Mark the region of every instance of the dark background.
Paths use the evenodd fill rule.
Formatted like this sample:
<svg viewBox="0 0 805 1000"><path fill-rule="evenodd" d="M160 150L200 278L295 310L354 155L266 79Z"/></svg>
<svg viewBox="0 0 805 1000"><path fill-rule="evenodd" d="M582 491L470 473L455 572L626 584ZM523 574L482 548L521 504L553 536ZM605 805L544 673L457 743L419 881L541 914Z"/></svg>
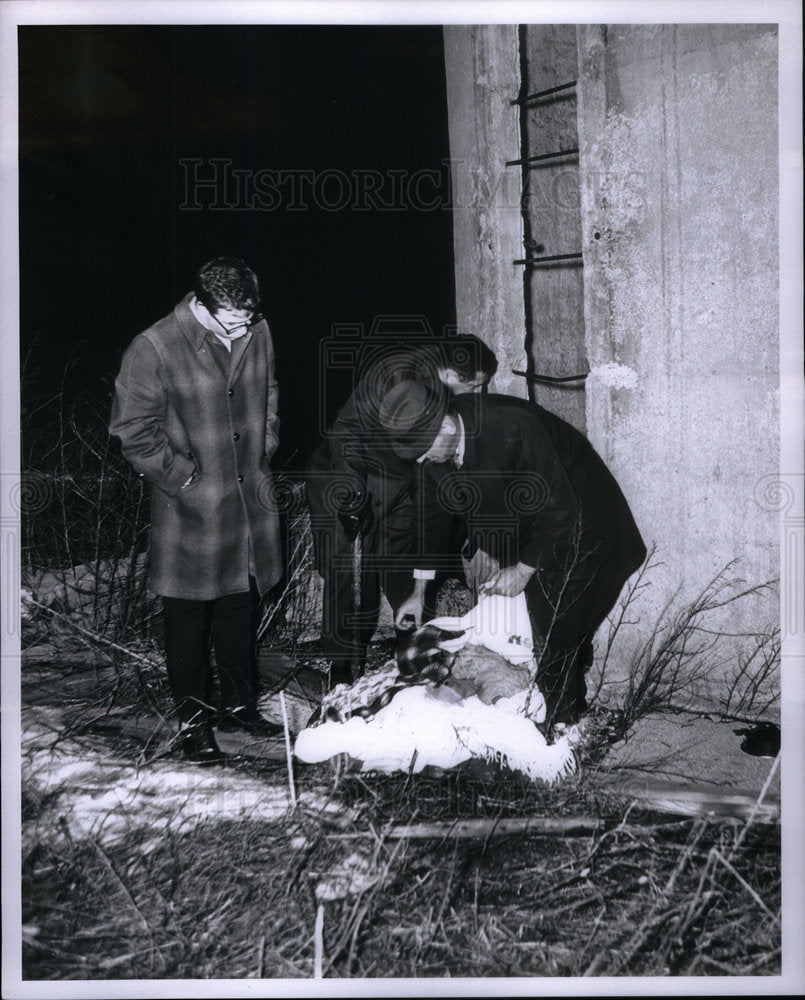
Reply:
<svg viewBox="0 0 805 1000"><path fill-rule="evenodd" d="M257 271L277 356L283 441L276 465L299 467L318 433L321 385L328 419L349 391L350 372L320 372L320 345L336 323L369 329L377 316L422 314L436 334L455 320L452 231L446 161L449 157L442 36L440 27L198 26L40 26L20 28L20 167L21 355L23 362L23 431L55 418L41 399L58 391L65 400L97 395L105 407L123 350L137 333L168 312L191 287L193 273L204 260L226 253L244 257ZM292 209L288 185L266 192L276 171L342 172L321 187L326 205L304 186ZM230 161L227 188L196 191L197 210L189 209L188 175L212 179L215 158ZM377 171L384 181L375 198L394 209L374 207L350 172ZM419 187L420 199L398 194L410 177L422 170L438 172ZM237 189L231 170L248 179ZM203 161L196 168L181 163L190 158Z"/></svg>

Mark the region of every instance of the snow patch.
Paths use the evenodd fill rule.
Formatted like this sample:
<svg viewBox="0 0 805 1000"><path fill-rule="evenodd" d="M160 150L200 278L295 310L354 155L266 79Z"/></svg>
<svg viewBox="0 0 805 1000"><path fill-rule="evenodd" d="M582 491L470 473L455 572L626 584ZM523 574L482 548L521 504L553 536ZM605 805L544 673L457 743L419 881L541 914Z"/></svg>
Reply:
<svg viewBox="0 0 805 1000"><path fill-rule="evenodd" d="M449 769L474 757L497 762L550 784L574 772L575 760L570 742L564 737L549 746L532 720L522 713L528 692L486 706L476 695L454 703L441 700L429 687L417 686L398 691L389 704L368 720L356 715L344 722L330 721L300 732L295 745L296 757L307 763L322 762L342 752L361 762L363 771L376 770L387 772L412 770L417 773L427 766Z"/></svg>
<svg viewBox="0 0 805 1000"><path fill-rule="evenodd" d="M293 805L287 786L271 784L225 768L203 769L187 764L161 761L139 769L120 760L110 760L108 754L64 738L55 743L53 731L44 724L28 721L22 739L22 775L31 787L50 796L46 814L26 826L23 834L33 838L38 824L51 823L54 814L65 821L73 838L91 837L108 845L134 832L146 830L151 834L141 848L145 852L157 845L166 831L181 832L202 823L244 819L277 822L288 816ZM304 791L296 797L300 807L336 817L349 811L334 803L324 788L320 792Z"/></svg>

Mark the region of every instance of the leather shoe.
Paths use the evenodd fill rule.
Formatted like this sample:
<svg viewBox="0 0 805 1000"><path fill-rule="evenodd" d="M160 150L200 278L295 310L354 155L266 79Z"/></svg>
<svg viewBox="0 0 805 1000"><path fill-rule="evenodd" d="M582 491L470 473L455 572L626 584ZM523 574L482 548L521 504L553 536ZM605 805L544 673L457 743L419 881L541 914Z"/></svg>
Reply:
<svg viewBox="0 0 805 1000"><path fill-rule="evenodd" d="M283 727L268 721L258 713L243 706L228 710L224 710L219 717L217 728L223 732L233 732L237 731L244 732L261 739L269 739L276 738L284 733Z"/></svg>
<svg viewBox="0 0 805 1000"><path fill-rule="evenodd" d="M215 765L223 762L228 758L217 745L213 732L208 722L192 724L180 730L179 735L179 742L184 758L190 762L203 766Z"/></svg>

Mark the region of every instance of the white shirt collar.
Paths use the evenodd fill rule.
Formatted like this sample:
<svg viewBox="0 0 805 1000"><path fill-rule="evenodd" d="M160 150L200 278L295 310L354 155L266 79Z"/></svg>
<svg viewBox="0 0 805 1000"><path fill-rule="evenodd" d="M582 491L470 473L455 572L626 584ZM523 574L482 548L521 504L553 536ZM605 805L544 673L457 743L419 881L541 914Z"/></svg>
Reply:
<svg viewBox="0 0 805 1000"><path fill-rule="evenodd" d="M214 335L219 342L223 344L230 353L232 349L232 345L231 341L227 338L214 332Z"/></svg>

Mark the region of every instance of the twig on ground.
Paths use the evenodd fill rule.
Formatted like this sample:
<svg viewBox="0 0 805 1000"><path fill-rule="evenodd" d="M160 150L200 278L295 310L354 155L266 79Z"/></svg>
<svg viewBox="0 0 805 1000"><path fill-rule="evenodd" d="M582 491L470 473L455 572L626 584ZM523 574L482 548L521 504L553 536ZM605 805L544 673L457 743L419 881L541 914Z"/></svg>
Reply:
<svg viewBox="0 0 805 1000"><path fill-rule="evenodd" d="M30 602L58 619L64 621L86 641L107 646L124 655L135 662L144 664L155 669L161 669L161 665L150 659L75 623L70 617L54 610L32 599ZM151 708L163 724L167 726L167 721L159 708L158 704L149 690L139 671L137 671L138 683Z"/></svg>
<svg viewBox="0 0 805 1000"><path fill-rule="evenodd" d="M493 835L525 834L569 836L586 836L599 830L605 825L604 820L593 817L519 817L497 818L481 818L417 824L411 824L387 828L383 833L391 839L443 839L487 838Z"/></svg>
<svg viewBox="0 0 805 1000"><path fill-rule="evenodd" d="M132 908L136 913L144 929L153 941L153 932L151 927L141 910L134 899L129 889L117 872L107 854L100 844L93 838L89 838L89 841L92 845L106 868L122 890Z"/></svg>
<svg viewBox="0 0 805 1000"><path fill-rule="evenodd" d="M297 803L294 780L292 754L290 735L287 711L285 700L284 691L279 691L279 698L281 707L283 722L286 755L287 771L290 795L291 809L295 811Z"/></svg>
<svg viewBox="0 0 805 1000"><path fill-rule="evenodd" d="M322 971L323 961L323 932L324 910L324 902L319 902L317 907L315 920L314 937L314 979L322 979L323 975Z"/></svg>
<svg viewBox="0 0 805 1000"><path fill-rule="evenodd" d="M98 643L109 647L123 654L129 658L155 668L160 668L161 665L136 652L109 639L79 625L71 620L70 616L57 611L29 597L28 603L32 604L56 618L67 623L70 627L89 641Z"/></svg>
<svg viewBox="0 0 805 1000"><path fill-rule="evenodd" d="M745 825L735 843L728 854L728 859L731 859L740 847L748 831L754 822L761 808L770 786L779 768L780 762L780 754L778 753L763 785L752 810Z"/></svg>
<svg viewBox="0 0 805 1000"><path fill-rule="evenodd" d="M766 914L779 924L780 918L769 909L756 892L746 881L728 860L713 846L712 852L715 859L726 867L730 873L734 876Z"/></svg>

